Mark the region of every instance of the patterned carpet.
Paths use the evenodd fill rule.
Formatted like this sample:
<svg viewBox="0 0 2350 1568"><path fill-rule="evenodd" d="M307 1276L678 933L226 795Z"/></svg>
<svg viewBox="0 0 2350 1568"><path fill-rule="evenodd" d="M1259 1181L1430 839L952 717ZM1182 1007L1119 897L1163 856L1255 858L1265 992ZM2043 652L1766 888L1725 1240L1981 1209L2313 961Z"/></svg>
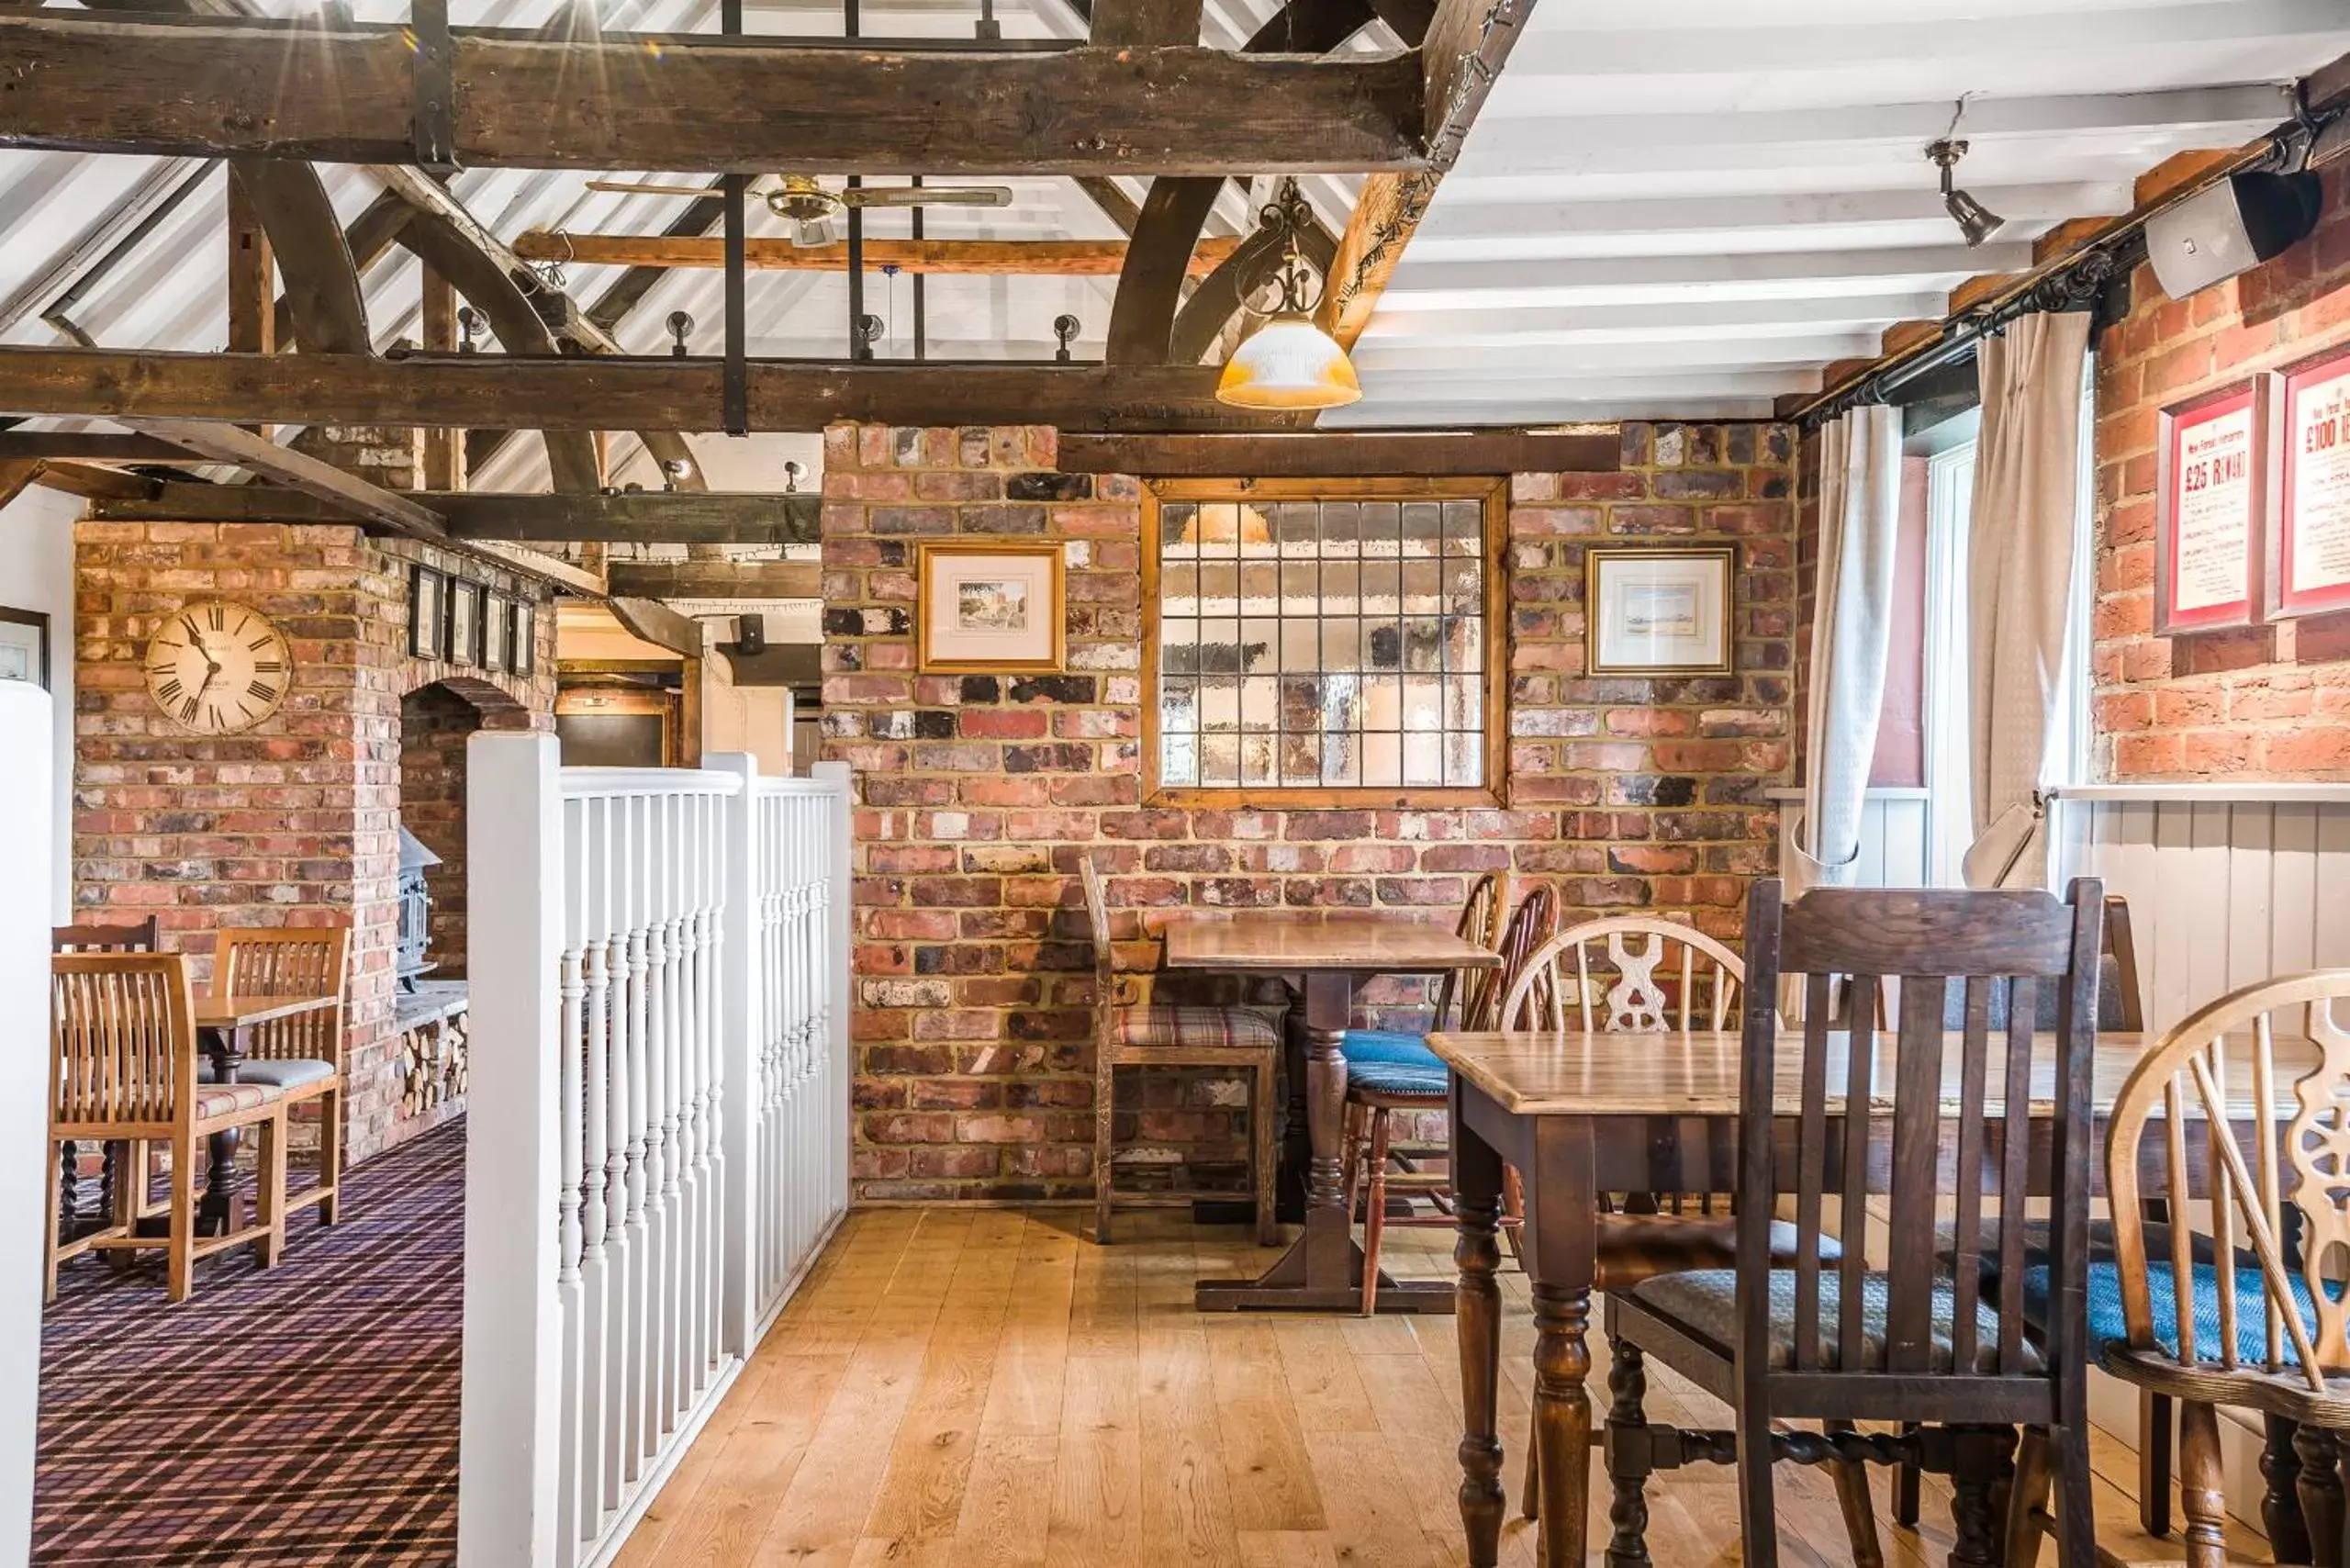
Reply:
<svg viewBox="0 0 2350 1568"><path fill-rule="evenodd" d="M86 1254L63 1269L60 1298L45 1317L34 1563L137 1567L165 1564L448 1564L455 1556L464 1123L456 1121L360 1167L347 1178L340 1224L322 1231L308 1209L294 1217L285 1262L264 1273L241 1251L197 1263L195 1296L176 1308L164 1304L160 1260L116 1275Z"/></svg>

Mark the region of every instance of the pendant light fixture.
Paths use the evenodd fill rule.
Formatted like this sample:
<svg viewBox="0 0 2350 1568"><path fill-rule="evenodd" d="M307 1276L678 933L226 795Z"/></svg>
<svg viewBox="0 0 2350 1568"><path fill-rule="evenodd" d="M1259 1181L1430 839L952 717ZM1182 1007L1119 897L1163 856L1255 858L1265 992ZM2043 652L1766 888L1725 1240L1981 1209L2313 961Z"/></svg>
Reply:
<svg viewBox="0 0 2350 1568"><path fill-rule="evenodd" d="M1362 397L1360 384L1344 349L1312 319L1322 293L1298 249L1297 231L1309 216L1293 181L1285 181L1278 198L1262 210L1261 232L1280 234L1284 257L1270 281L1278 294L1270 311L1246 304L1243 308L1268 319L1239 343L1225 364L1215 393L1217 400L1236 407L1265 410L1318 409L1353 403Z"/></svg>

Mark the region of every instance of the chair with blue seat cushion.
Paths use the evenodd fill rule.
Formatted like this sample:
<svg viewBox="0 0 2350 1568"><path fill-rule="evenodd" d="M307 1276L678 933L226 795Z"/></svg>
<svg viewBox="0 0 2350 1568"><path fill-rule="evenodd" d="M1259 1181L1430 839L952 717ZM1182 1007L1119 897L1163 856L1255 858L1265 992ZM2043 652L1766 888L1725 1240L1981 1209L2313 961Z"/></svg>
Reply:
<svg viewBox="0 0 2350 1568"><path fill-rule="evenodd" d="M2350 1099L2350 968L2288 977L2244 988L2203 1007L2165 1033L2122 1085L2109 1124L2106 1184L2115 1225L2113 1257L2088 1269L2080 1313L2098 1363L2112 1376L2177 1401L2184 1552L2189 1568L2218 1568L2226 1562L2224 1485L2216 1408L2224 1404L2297 1424L2299 1456L2330 1473L2341 1461L2350 1427L2350 1193L2343 1180L2350 1145L2338 1108ZM2018 1455L2015 1494L2024 1508L2045 1492L2045 1453L2029 1443ZM2332 1560L2331 1541L2288 1540L2271 1523L2279 1560ZM2023 1281L2040 1295L2042 1322L2061 1326L2074 1315L2029 1268ZM2272 1477L2266 1513L2290 1525L2297 1518ZM2157 1237L2143 1216L2154 1204L2167 1213L2167 1232ZM2341 1520L2311 1518L2311 1533L2336 1534ZM2298 1215L2303 1241L2296 1257L2288 1222Z"/></svg>
<svg viewBox="0 0 2350 1568"><path fill-rule="evenodd" d="M1210 1068L1245 1074L1249 1080L1250 1165L1258 1240L1267 1246L1280 1240L1274 1215L1273 1105L1281 1033L1277 1016L1246 1007L1154 1005L1142 1002L1135 977L1118 975L1103 879L1091 857L1080 857L1080 881L1095 971L1095 1137L1094 1141L1095 1240L1109 1245L1115 1202L1114 1118L1117 1070L1122 1068ZM1163 1191L1151 1193L1149 1202L1160 1205L1233 1196L1230 1193Z"/></svg>
<svg viewBox="0 0 2350 1568"><path fill-rule="evenodd" d="M1419 1037L1389 1031L1350 1031L1342 1046L1348 1062L1341 1153L1348 1212L1352 1214L1358 1192L1365 1193L1363 1315L1375 1314L1380 1283L1378 1269L1390 1195L1419 1194L1435 1201L1434 1215L1407 1215L1396 1223L1449 1225L1449 1175L1422 1169L1416 1156L1429 1151L1400 1146L1393 1137L1393 1114L1399 1112L1441 1112L1447 1104L1448 1077L1442 1063ZM1483 873L1472 886L1455 930L1464 939L1502 956L1502 967L1449 971L1442 978L1434 1021L1435 1028L1490 1028L1497 998L1508 980L1513 953L1521 960L1549 935L1556 902L1549 888L1536 887L1512 913L1508 901L1513 879L1505 870ZM1513 1198L1507 1204L1505 1224L1514 1241L1519 1205Z"/></svg>

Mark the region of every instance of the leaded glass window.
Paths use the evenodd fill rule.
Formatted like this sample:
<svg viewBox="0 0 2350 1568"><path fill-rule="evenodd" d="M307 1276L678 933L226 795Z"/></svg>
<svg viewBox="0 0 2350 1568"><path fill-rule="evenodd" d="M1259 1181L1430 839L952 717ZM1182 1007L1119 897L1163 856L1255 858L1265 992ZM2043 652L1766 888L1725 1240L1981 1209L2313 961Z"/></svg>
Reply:
<svg viewBox="0 0 2350 1568"><path fill-rule="evenodd" d="M1495 676L1490 642L1489 485L1430 493L1428 487L1271 485L1218 487L1169 482L1157 492L1155 639L1155 778L1159 790L1491 790Z"/></svg>

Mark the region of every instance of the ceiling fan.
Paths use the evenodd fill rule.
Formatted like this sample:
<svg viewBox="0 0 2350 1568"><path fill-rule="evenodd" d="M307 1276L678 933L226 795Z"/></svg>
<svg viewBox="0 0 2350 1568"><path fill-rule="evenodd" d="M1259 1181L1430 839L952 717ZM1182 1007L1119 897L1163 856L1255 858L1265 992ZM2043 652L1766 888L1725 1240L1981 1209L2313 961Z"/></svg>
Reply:
<svg viewBox="0 0 2350 1568"><path fill-rule="evenodd" d="M937 187L919 185L853 188L837 192L823 188L812 175L789 174L777 176L779 185L761 194L772 212L791 222L791 243L811 249L838 242L840 235L835 220L846 208L912 207L936 205L991 207L1010 207L1014 196L1011 187L999 185ZM594 179L587 181L588 189L599 192L703 197L712 194L712 187Z"/></svg>

